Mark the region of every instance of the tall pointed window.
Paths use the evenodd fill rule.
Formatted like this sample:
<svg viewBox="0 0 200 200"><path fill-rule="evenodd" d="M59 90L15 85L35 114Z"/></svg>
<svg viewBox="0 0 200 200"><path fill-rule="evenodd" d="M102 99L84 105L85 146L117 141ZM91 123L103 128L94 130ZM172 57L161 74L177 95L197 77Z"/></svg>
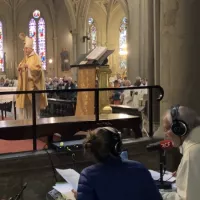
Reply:
<svg viewBox="0 0 200 200"><path fill-rule="evenodd" d="M1 21L0 22L0 71L3 72L4 72L4 53L3 38L3 25Z"/></svg>
<svg viewBox="0 0 200 200"><path fill-rule="evenodd" d="M92 49L96 48L97 44L97 29L95 25L94 20L93 18L89 18L88 20L89 30L90 44L90 49Z"/></svg>
<svg viewBox="0 0 200 200"><path fill-rule="evenodd" d="M119 56L120 62L120 68L127 68L127 31L128 21L126 17L125 16L122 20L119 31L120 31L119 38L119 52L120 58Z"/></svg>
<svg viewBox="0 0 200 200"><path fill-rule="evenodd" d="M42 66L45 71L46 69L46 64L47 66L46 59L46 27L44 17L43 19L40 15L40 11L39 10L35 10L33 13L33 17L29 22L29 37L33 38L34 44L33 49L34 47L35 52L41 57L42 62Z"/></svg>

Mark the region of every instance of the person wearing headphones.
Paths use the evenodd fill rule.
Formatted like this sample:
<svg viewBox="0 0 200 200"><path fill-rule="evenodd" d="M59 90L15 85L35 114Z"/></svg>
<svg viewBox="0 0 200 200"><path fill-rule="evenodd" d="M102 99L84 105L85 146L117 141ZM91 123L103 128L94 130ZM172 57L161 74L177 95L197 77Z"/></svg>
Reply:
<svg viewBox="0 0 200 200"><path fill-rule="evenodd" d="M163 121L164 132L166 137L172 141L174 147L179 147L180 151L183 156L180 164L178 168L176 176L176 180L177 192L162 192L162 196L164 200L200 200L200 119L196 112L191 109L187 107L177 105L168 110L164 116Z"/></svg>
<svg viewBox="0 0 200 200"><path fill-rule="evenodd" d="M122 150L122 144L121 135L119 131L113 128L109 127L100 127L89 133L84 144L84 148L86 152L90 152L94 157L97 163L84 169L81 173L78 186L78 191L73 191L77 200L126 200L130 199L139 200L161 200L162 198L148 170L141 164L135 161L125 160L120 157L120 154Z"/></svg>

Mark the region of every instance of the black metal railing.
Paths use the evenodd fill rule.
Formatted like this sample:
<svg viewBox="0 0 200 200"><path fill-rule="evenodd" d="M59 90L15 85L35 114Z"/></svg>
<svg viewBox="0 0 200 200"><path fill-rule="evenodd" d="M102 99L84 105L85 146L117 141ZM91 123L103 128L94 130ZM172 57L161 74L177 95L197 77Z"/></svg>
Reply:
<svg viewBox="0 0 200 200"><path fill-rule="evenodd" d="M149 127L149 136L152 137L153 135L153 89L157 89L159 90L159 94L157 98L157 101L161 101L163 99L164 95L164 91L162 87L158 85L154 85L156 86L147 86L133 87L113 88L89 88L79 89L59 90L48 90L28 91L14 91L0 92L0 95L5 95L24 94L32 94L32 118L33 138L33 150L37 150L37 129L36 102L36 94L47 93L52 93L77 92L95 92L95 118L96 122L99 122L99 92L106 91L130 90L139 89L148 89L149 94L148 101L148 107Z"/></svg>

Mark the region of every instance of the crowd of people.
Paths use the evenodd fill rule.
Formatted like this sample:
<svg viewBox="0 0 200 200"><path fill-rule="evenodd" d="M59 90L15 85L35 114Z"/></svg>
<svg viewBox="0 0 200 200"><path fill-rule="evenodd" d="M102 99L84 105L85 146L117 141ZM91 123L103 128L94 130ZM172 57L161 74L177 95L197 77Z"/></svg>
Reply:
<svg viewBox="0 0 200 200"><path fill-rule="evenodd" d="M122 90L114 91L111 93L110 98L110 102L111 104L122 105L130 106L131 107L136 108L140 107L143 102L144 96L147 95L147 89L145 89L123 90L124 87L134 87L147 86L147 80L139 77L137 77L135 83L132 84L130 80L129 81L127 77L122 78L120 74L116 74L118 75L115 77L111 77L109 83L110 81L110 87L117 88L122 88ZM47 90L66 90L74 89L78 88L77 82L73 81L71 77L65 77L65 76L61 78L56 77L52 78L46 78L45 84ZM65 93L53 94L53 96L62 99L72 99L72 100L76 99L77 93L75 92L71 92L73 93ZM96 87L98 87L98 81L96 81ZM49 98L51 96L52 98L52 95L48 94Z"/></svg>
<svg viewBox="0 0 200 200"><path fill-rule="evenodd" d="M48 90L65 90L76 89L77 87L77 82L75 81L70 77L65 77L65 76L62 78L58 78L56 77L52 79L53 78L46 78L45 83L47 91ZM67 100L76 100L77 96L77 92L65 92L63 93L49 93L48 96L49 97L57 98Z"/></svg>
<svg viewBox="0 0 200 200"><path fill-rule="evenodd" d="M144 96L148 93L147 89L141 89L127 90L123 90L124 87L134 87L147 86L148 84L147 80L140 77L136 77L136 79L135 83L132 84L131 82L127 77L121 78L120 74L117 74L117 78L112 80L111 85L112 87L117 88L121 88L123 89L119 90L113 92L110 97L110 102L111 104L120 105L124 105L129 106L134 108L138 108L142 105L143 105Z"/></svg>
<svg viewBox="0 0 200 200"><path fill-rule="evenodd" d="M0 80L0 87L16 87L17 85L17 80L13 79L11 80L7 78L1 77Z"/></svg>

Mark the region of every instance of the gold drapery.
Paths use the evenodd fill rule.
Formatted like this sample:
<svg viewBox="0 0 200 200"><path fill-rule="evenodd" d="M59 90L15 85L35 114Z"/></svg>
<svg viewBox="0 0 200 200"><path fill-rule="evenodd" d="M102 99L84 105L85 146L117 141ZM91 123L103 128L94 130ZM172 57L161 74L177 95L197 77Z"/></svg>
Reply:
<svg viewBox="0 0 200 200"><path fill-rule="evenodd" d="M93 115L94 115L94 105L95 93L93 92L78 92L77 99L76 112L76 116ZM87 67L80 67L78 70L78 88L95 88L96 76L96 67L89 67L85 66Z"/></svg>

